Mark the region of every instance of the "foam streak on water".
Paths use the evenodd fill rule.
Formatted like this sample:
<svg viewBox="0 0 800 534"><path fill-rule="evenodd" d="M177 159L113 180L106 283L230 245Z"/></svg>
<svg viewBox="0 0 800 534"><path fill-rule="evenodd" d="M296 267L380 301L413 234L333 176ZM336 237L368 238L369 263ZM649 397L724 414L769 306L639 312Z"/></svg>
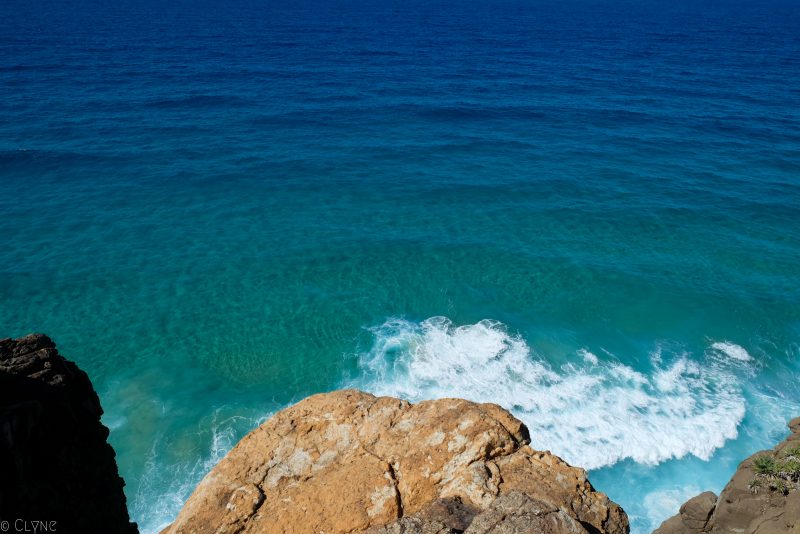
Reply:
<svg viewBox="0 0 800 534"><path fill-rule="evenodd" d="M710 348L719 352L730 358L741 361L750 361L753 359L744 348L731 342L723 341L725 342L718 342L712 343Z"/></svg>
<svg viewBox="0 0 800 534"><path fill-rule="evenodd" d="M657 348L650 356L650 370L638 371L609 357L601 358L584 350L559 368L554 368L519 336L511 334L501 323L488 320L457 327L446 317L434 317L418 323L393 318L372 330L375 338L373 347L360 358L366 388L379 394L394 395L412 400L455 396L483 402L494 402L510 409L529 426L533 447L551 450L572 463L590 469L611 465L627 458L646 465L691 455L706 460L728 440L737 437L737 427L745 415L745 402L738 377L745 371L720 358L708 357L700 361L692 360L689 354L664 354Z"/></svg>
<svg viewBox="0 0 800 534"><path fill-rule="evenodd" d="M204 425L197 433L205 445L200 449L192 449L176 453L175 449L181 445L170 441L163 443L164 437L160 436L156 439L144 465L142 478L132 501L131 516L138 519L140 531L144 533L158 533L173 521L185 502L202 478L212 470L237 443L243 428L252 428L261 423L262 419L249 419L237 416L221 418L218 411L211 419L208 425ZM170 458L159 456L159 449L168 448L172 453Z"/></svg>

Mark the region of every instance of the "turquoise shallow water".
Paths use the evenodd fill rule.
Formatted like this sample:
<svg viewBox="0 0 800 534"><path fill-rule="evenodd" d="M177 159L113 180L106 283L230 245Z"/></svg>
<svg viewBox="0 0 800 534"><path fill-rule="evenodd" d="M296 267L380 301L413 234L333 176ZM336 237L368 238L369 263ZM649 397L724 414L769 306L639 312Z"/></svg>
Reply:
<svg viewBox="0 0 800 534"><path fill-rule="evenodd" d="M114 2L71 9L47 1L38 8L13 0L0 6L0 335L45 331L90 374L100 394L134 518L150 533L171 520L198 480L243 435L271 413L309 394L349 386L415 399L455 395L503 404L528 423L535 444L591 469L591 480L630 512L634 533L649 532L691 494L720 489L743 457L783 437L787 418L800 414L800 288L800 30L797 6L790 3L592 3L297 3L169 4Z"/></svg>

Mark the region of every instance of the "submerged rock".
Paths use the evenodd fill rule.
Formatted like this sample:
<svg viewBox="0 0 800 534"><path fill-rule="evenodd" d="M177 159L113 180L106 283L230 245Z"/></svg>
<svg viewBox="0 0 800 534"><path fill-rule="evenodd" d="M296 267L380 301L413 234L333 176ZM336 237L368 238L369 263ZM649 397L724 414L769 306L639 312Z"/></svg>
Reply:
<svg viewBox="0 0 800 534"><path fill-rule="evenodd" d="M113 449L107 442L108 430L99 420L103 412L98 398L87 375L74 364L59 355L53 342L44 335L31 335L23 338L0 340L0 516L10 531L24 531L44 530L68 533L137 533L136 523L130 523L123 489L124 483L118 472Z"/></svg>
<svg viewBox="0 0 800 534"><path fill-rule="evenodd" d="M784 441L771 450L756 453L741 463L733 477L718 497L713 492L706 492L691 499L682 505L678 514L665 521L653 534L681 534L718 533L755 534L800 533L800 462L800 447L800 417L788 423L792 434Z"/></svg>
<svg viewBox="0 0 800 534"><path fill-rule="evenodd" d="M527 427L499 406L449 398L412 404L395 398L378 397L352 389L313 396L277 414L245 437L200 483L172 525L163 533L347 533L363 532L398 533L509 532L625 534L629 531L628 518L620 507L592 488L583 470L572 466L550 453L530 449Z"/></svg>

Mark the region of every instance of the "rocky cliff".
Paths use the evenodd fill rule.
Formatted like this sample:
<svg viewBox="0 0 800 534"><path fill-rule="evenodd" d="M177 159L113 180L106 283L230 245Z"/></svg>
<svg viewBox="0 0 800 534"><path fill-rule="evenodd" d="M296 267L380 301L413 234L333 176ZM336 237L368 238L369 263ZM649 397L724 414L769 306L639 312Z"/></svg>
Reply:
<svg viewBox="0 0 800 534"><path fill-rule="evenodd" d="M351 389L313 396L281 412L247 435L201 482L165 534L202 533L442 533L521 533L626 534L629 530L627 517L621 508L591 486L583 470L571 466L550 453L530 449L528 432L523 424L497 405L447 399L412 404L395 398L377 397Z"/></svg>
<svg viewBox="0 0 800 534"><path fill-rule="evenodd" d="M114 451L107 442L108 430L100 421L102 410L97 396L87 375L73 363L61 357L50 339L42 335L33 335L15 340L0 340L0 519L9 531L40 531L44 528L61 533L137 533L136 525L129 520L123 488L124 483L118 474Z"/></svg>
<svg viewBox="0 0 800 534"><path fill-rule="evenodd" d="M756 453L741 463L733 477L718 497L713 492L706 492L691 499L681 506L679 513L663 523L653 534L698 534L703 533L768 534L789 533L800 534L800 417L788 423L792 434L784 441L771 450Z"/></svg>

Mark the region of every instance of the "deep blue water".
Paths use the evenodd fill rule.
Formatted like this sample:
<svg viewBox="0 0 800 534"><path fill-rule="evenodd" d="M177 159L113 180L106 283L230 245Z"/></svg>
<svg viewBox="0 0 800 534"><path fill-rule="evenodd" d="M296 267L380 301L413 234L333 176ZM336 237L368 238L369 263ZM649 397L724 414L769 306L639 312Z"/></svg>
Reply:
<svg viewBox="0 0 800 534"><path fill-rule="evenodd" d="M149 534L172 519L198 480L242 435L276 410L311 393L349 386L416 399L448 395L501 403L529 424L534 443L589 469L593 484L626 507L636 534L649 532L692 494L721 489L741 459L785 435L785 421L800 413L800 5L796 2L523 0L223 2L70 2L5 0L0 6L0 337L45 331L92 377L102 399L133 517Z"/></svg>

